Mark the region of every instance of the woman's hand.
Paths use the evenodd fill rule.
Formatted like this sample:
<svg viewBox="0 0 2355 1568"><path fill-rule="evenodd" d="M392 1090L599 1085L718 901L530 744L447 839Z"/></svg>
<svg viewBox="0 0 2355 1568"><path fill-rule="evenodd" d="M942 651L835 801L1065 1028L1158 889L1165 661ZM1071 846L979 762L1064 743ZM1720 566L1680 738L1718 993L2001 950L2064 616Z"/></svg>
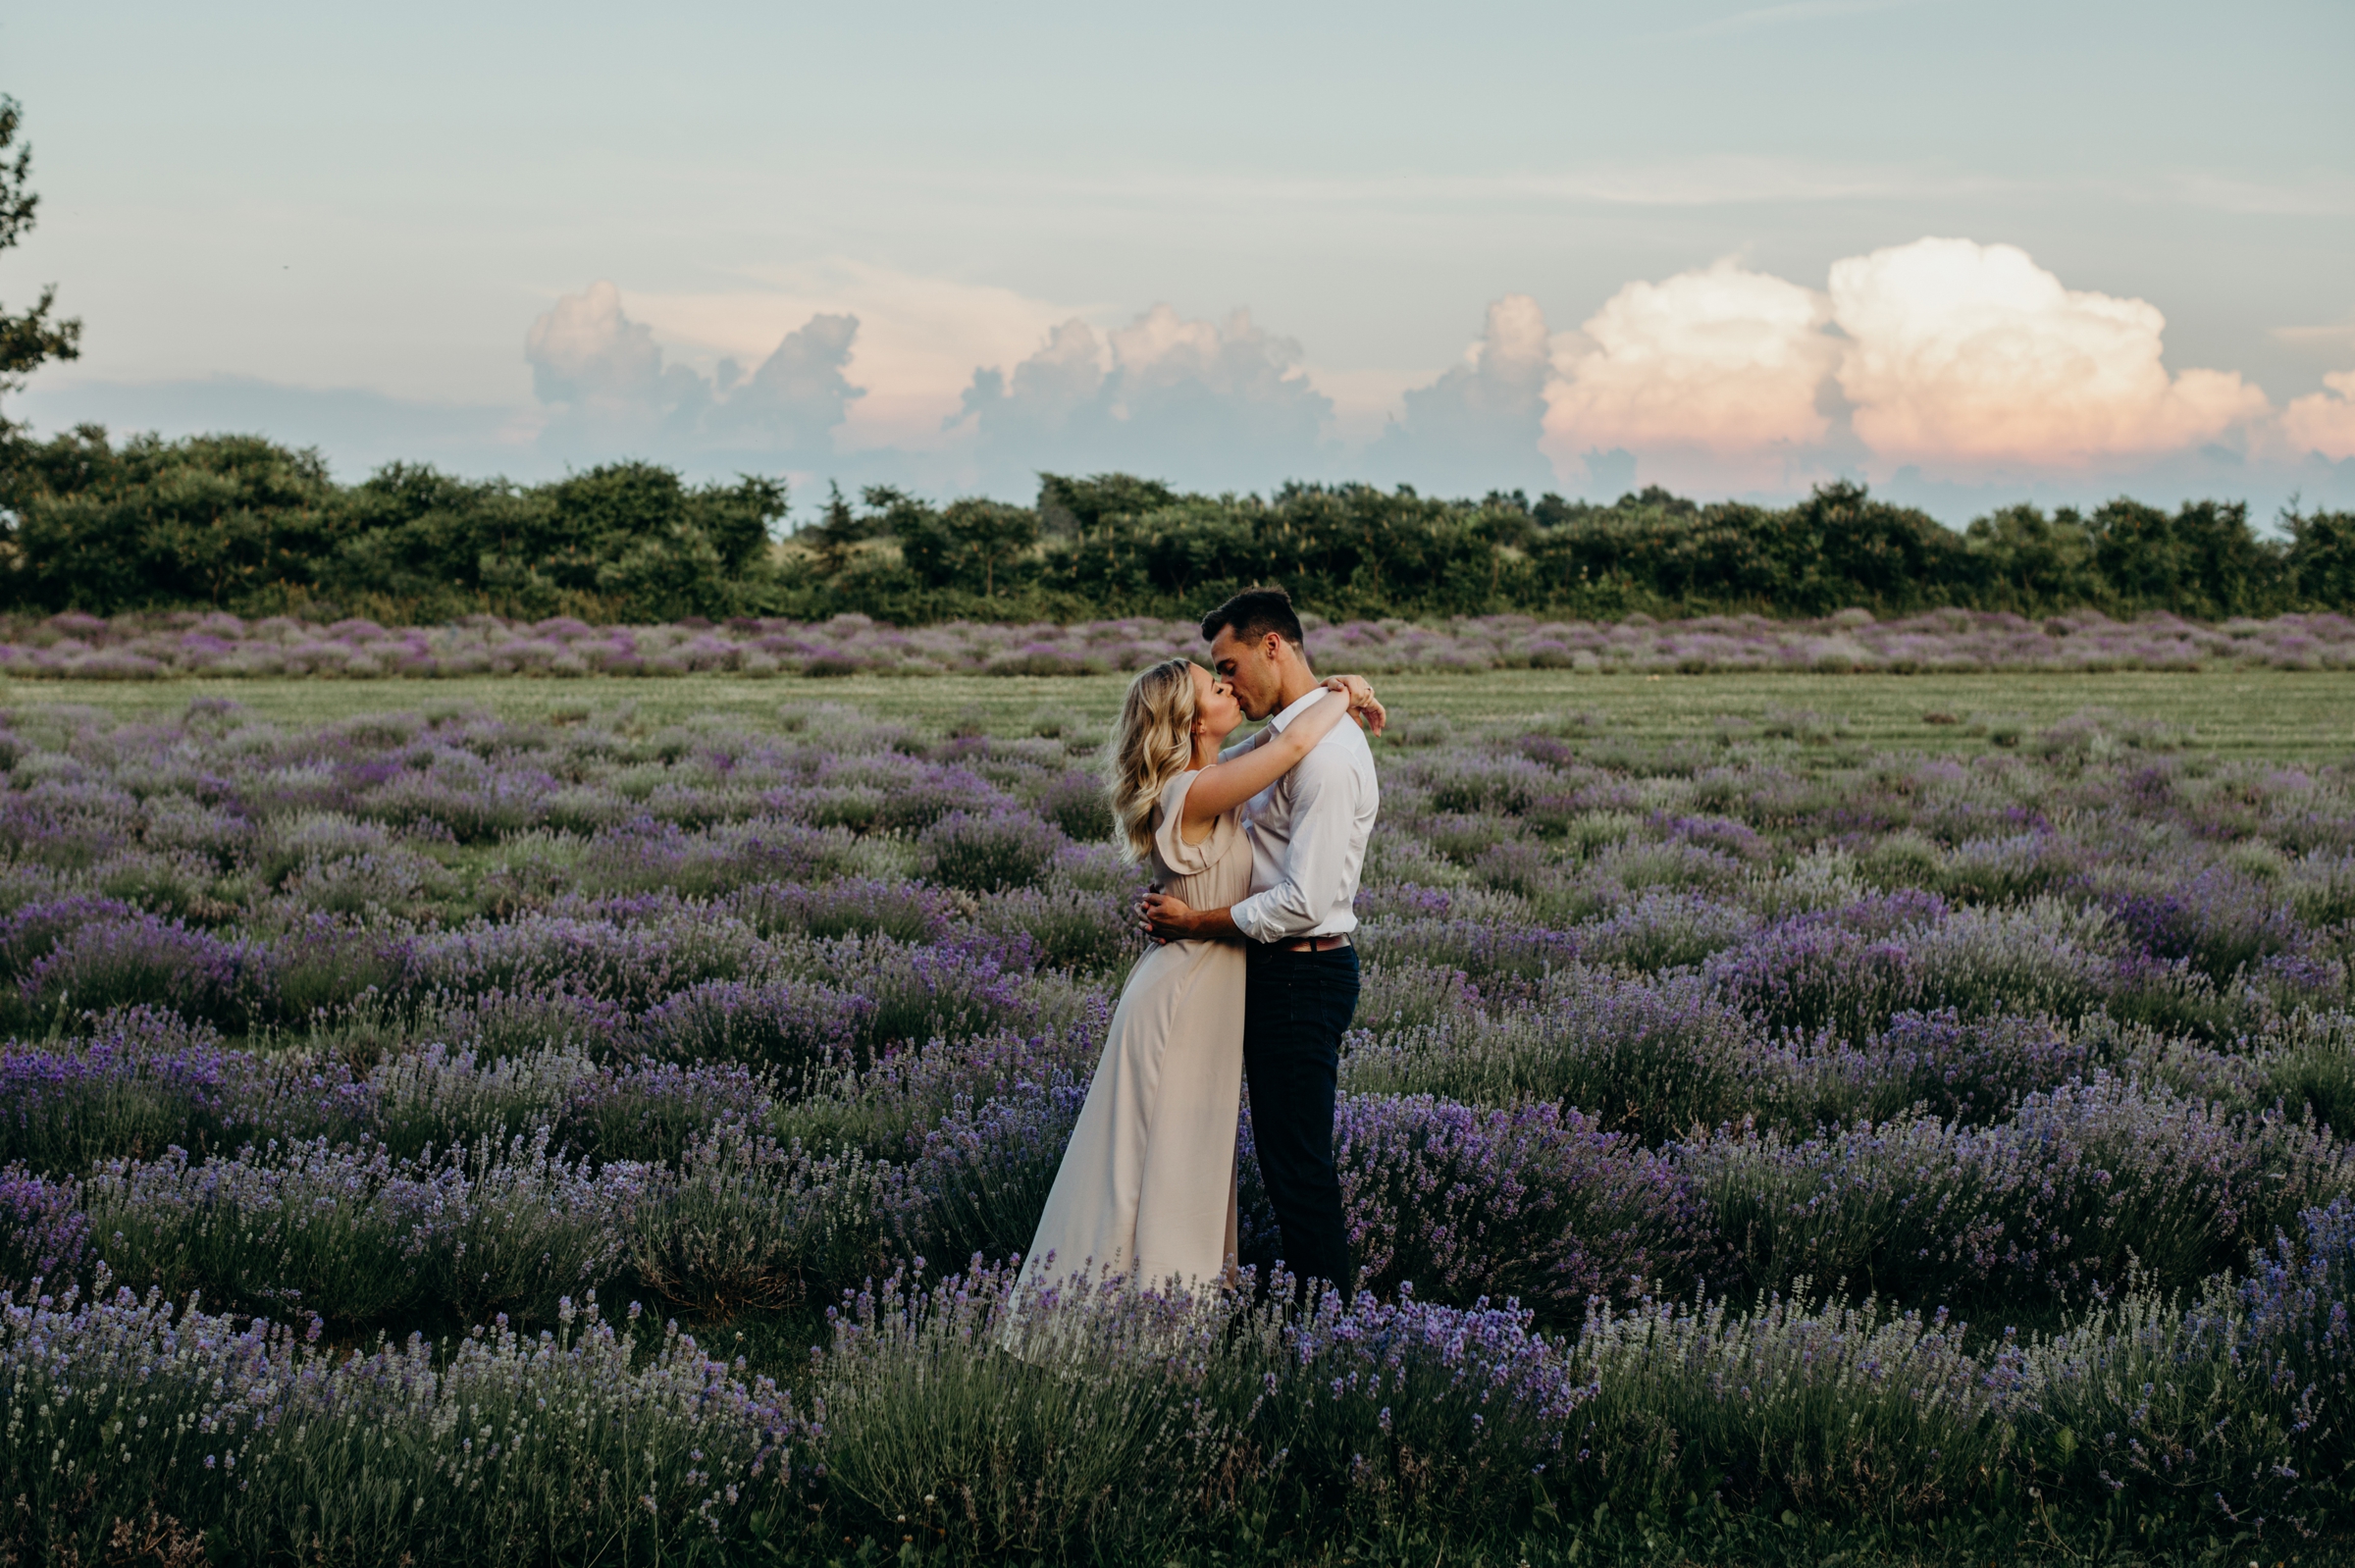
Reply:
<svg viewBox="0 0 2355 1568"><path fill-rule="evenodd" d="M1372 734L1380 736L1387 722L1387 713L1368 683L1358 675L1337 675L1326 678L1321 684L1324 688L1341 694L1348 704L1351 716L1356 717Z"/></svg>

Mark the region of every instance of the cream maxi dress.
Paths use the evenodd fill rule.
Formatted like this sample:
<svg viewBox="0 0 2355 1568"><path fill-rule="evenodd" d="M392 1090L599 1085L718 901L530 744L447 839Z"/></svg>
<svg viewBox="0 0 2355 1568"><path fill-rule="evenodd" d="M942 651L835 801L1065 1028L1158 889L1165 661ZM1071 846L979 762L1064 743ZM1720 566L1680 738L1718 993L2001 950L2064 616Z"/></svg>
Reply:
<svg viewBox="0 0 2355 1568"><path fill-rule="evenodd" d="M1235 1249L1234 1175L1246 975L1244 951L1230 942L1185 941L1151 947L1133 967L1117 1007L1094 1076L1023 1267L1019 1291L1119 1273L1140 1288L1200 1287L1218 1281ZM1152 855L1159 887L1197 909L1223 909L1250 892L1252 855L1236 810L1222 814L1201 844L1187 845L1179 835L1184 794L1198 774L1188 770L1163 791Z"/></svg>

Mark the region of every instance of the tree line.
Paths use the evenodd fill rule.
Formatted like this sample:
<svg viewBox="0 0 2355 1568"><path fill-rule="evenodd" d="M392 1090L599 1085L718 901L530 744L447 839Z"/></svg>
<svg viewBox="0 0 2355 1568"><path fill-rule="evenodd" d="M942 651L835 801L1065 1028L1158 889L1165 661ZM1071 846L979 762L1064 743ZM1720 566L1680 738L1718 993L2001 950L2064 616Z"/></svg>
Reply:
<svg viewBox="0 0 2355 1568"><path fill-rule="evenodd" d="M1604 505L1509 492L1456 500L1356 484L1288 486L1269 497L1185 494L1135 476L1043 476L1034 505L968 497L940 504L885 486L829 497L809 525L787 533L787 487L771 477L699 486L649 462L611 463L542 485L464 479L398 462L354 485L337 484L318 455L243 435L120 441L85 426L43 441L0 435L0 608L102 613L189 607L419 623L478 612L609 621L858 612L908 625L950 618L1073 620L1132 613L1196 614L1247 583L1283 583L1304 605L1333 618L1517 612L1593 618L1730 612L1815 616L1858 604L1883 614L1946 605L2041 613L2091 605L2120 617L2158 609L2206 620L2301 608L2355 610L2355 513L2288 513L2281 538L2260 536L2240 502L2199 500L2169 509L2122 498L2089 511L2008 506L1956 531L1849 483L1826 485L1792 506L1696 502L1653 487Z"/></svg>

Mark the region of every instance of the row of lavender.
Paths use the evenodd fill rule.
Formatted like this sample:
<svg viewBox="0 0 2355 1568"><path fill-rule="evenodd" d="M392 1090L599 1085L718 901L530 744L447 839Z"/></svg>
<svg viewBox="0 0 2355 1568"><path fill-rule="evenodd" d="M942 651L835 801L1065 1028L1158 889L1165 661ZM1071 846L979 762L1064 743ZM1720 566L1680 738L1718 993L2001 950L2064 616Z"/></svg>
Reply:
<svg viewBox="0 0 2355 1568"><path fill-rule="evenodd" d="M293 1331L116 1292L0 1303L0 1359L11 1376L8 1480L20 1490L12 1543L62 1561L110 1545L124 1561L292 1555L350 1562L842 1561L834 1542L931 1545L1074 1561L1166 1561L1187 1548L1295 1558L1385 1545L1406 1562L1440 1544L1474 1560L1498 1549L1577 1561L1585 1545L1642 1561L1692 1543L1747 1561L1762 1536L1784 1554L1861 1520L1867 1539L1983 1552L2181 1543L2329 1562L2344 1542L2339 1411L2355 1276L2355 1213L2333 1204L2253 1262L2243 1283L2213 1282L2185 1305L2133 1294L2052 1335L1976 1336L1946 1314L1776 1298L1753 1310L1648 1301L1597 1317L1570 1342L1534 1334L1514 1313L1331 1299L1306 1318L1244 1303L1219 1315L1118 1288L1010 1313L1012 1270L983 1267L930 1281L920 1264L848 1295L797 1390L717 1357L673 1325L643 1352L589 1306L564 1302L555 1329L526 1336L501 1322L436 1352L420 1338L345 1357Z"/></svg>
<svg viewBox="0 0 2355 1568"><path fill-rule="evenodd" d="M2011 1506L2028 1486L2202 1523L2340 1521L2349 1164L2333 1128L2355 1121L2346 922L2355 912L2355 801L2344 773L2216 762L2090 715L1987 760L1847 759L1771 735L1644 750L1578 724L1476 736L1410 721L1383 754L1387 803L1362 900L1370 984L1343 1065L1342 1173L1367 1300L1354 1316L1224 1330L1156 1303L1070 1304L1045 1333L1085 1375L1043 1384L996 1352L1003 1273L866 1289L914 1256L1005 1258L1028 1240L1127 958L1132 873L1110 856L1080 736L929 738L837 709L789 708L772 728L514 726L468 714L282 730L204 703L169 726L25 709L2 730L0 974L18 1040L0 1061L0 1269L20 1285L0 1348L15 1369L8 1477L64 1541L154 1508L266 1541L297 1506L413 1553L497 1534L577 1491L565 1530L763 1533L822 1520L1082 1554L1332 1498L1356 1527L1402 1520L1472 1534L1713 1488L1732 1514ZM848 1291L833 1343L786 1393L676 1337L638 1373L581 1303L626 1293L706 1322ZM343 1362L245 1314L349 1346L371 1331L497 1326L440 1362L415 1345ZM588 1408L642 1410L659 1437L641 1457L581 1437ZM1275 1262L1246 1130L1246 1256ZM468 1475L508 1499L492 1525Z"/></svg>
<svg viewBox="0 0 2355 1568"><path fill-rule="evenodd" d="M1340 1146L1344 1193L1364 1284L1450 1305L1515 1297L1549 1331L1575 1330L1594 1301L1729 1288L1743 1295L1838 1279L1905 1300L2050 1322L2141 1277L2162 1288L2195 1285L2349 1189L2341 1144L2285 1107L2333 1098L2344 1041L2300 1019L2230 1053L2111 1023L2067 1033L2043 1024L1907 1013L1862 1044L1746 1040L1739 1020L1674 981L1660 988L1573 967L1546 981L1546 1020L1366 1031L1348 1060ZM269 1057L199 1043L138 1018L98 1040L21 1049L9 1059L14 1173L0 1191L8 1273L62 1278L103 1259L118 1279L258 1313L315 1312L340 1328L551 1318L558 1295L624 1286L702 1316L820 1298L911 1255L1005 1257L1026 1243L1080 1100L1098 1020L1043 1028L1034 1020L815 1072L640 1059L602 1067L574 1046L496 1059L436 1049L389 1058L363 1075L326 1054ZM1742 1118L1647 1144L1643 1126L1733 1106ZM1271 1228L1248 1163L1246 1253L1272 1262ZM799 1043L765 1018L728 1042Z"/></svg>
<svg viewBox="0 0 2355 1568"><path fill-rule="evenodd" d="M1200 647L1191 623L1137 617L1066 626L967 623L901 629L849 613L819 624L745 618L720 626L697 620L670 626L593 626L567 617L527 624L482 614L449 626L388 628L357 618L323 626L281 616L249 622L223 612L181 611L101 618L73 611L36 621L0 621L0 675L46 679L137 680L179 676L258 677L656 676L724 671L747 675L1118 674ZM1858 607L1818 620L1771 620L1754 614L1661 623L1640 613L1615 623L1547 621L1525 615L1457 617L1440 626L1397 621L1310 622L1310 650L1319 660L1372 673L1533 668L1628 672L1796 671L2196 670L2207 667L2345 668L2355 665L2355 621L2328 612L2202 625L2161 613L2122 623L2090 609L2037 621L2007 613L1942 609L1883 622Z"/></svg>

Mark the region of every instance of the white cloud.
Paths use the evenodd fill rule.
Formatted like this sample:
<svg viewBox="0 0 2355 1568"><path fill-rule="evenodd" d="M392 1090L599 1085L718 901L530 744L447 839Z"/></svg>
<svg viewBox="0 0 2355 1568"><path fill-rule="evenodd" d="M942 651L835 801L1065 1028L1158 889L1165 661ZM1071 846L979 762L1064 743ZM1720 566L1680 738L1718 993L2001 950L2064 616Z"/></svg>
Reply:
<svg viewBox="0 0 2355 1568"><path fill-rule="evenodd" d="M1834 263L1829 279L1833 320L1849 338L1837 373L1858 435L1881 460L1943 475L2001 466L2067 468L2197 446L2265 414L2266 398L2236 374L2193 369L2171 376L2161 361L2164 316L2146 301L2068 289L2016 246L1926 238Z"/></svg>
<svg viewBox="0 0 2355 1568"><path fill-rule="evenodd" d="M2281 422L2284 435L2298 450L2317 452L2336 462L2355 456L2355 370L2327 374L2323 380L2328 391L2296 398L2284 410Z"/></svg>
<svg viewBox="0 0 2355 1568"><path fill-rule="evenodd" d="M1822 442L1830 423L1817 406L1817 393L1838 350L1822 330L1828 307L1813 290L1726 261L1656 283L1631 283L1619 290L1576 333L1558 339L1545 420L1546 448L1566 471L1586 452L1624 449L1651 457L1644 477L1751 486L1782 479L1792 454Z"/></svg>
<svg viewBox="0 0 2355 1568"><path fill-rule="evenodd" d="M1552 476L1539 448L1545 411L1545 387L1552 374L1550 337L1542 308L1533 297L1515 293L1490 304L1483 337L1467 350L1464 359L1429 385L1404 392L1402 417L1390 427L1366 460L1368 477L1383 483L1403 481L1451 494L1480 495L1493 489L1542 489Z"/></svg>
<svg viewBox="0 0 2355 1568"><path fill-rule="evenodd" d="M1157 305L1108 336L1120 382L1113 405L1116 417L1132 418L1173 394L1187 400L1204 393L1224 399L1296 410L1323 402L1297 370L1302 350L1296 340L1270 335L1253 321L1247 308L1233 311L1222 322L1182 318L1167 303Z"/></svg>
<svg viewBox="0 0 2355 1568"><path fill-rule="evenodd" d="M757 454L785 468L1027 493L1038 471L1132 470L1210 489L1261 488L1291 479L1358 477L1454 495L1560 484L1660 483L1700 493L1787 492L1838 472L1916 470L1922 482L1981 484L2046 477L2128 476L2221 441L2261 464L2293 452L2355 453L2355 372L2275 416L2261 392L2228 373L2164 365L2164 317L2147 301L2069 289L2018 248L1932 237L1834 262L1827 293L1731 261L1619 287L1573 332L1553 334L1536 298L1516 293L1491 302L1482 333L1456 363L1433 372L1304 372L1300 344L1261 326L1247 310L1197 318L1161 303L1115 326L1013 292L838 265L723 295L625 297L608 282L563 297L532 324L525 347L547 421L542 450L573 461L635 454L726 466Z"/></svg>
<svg viewBox="0 0 2355 1568"><path fill-rule="evenodd" d="M673 365L666 373L661 349L654 342L651 329L626 317L616 286L601 280L579 294L566 295L531 324L526 336L526 358L533 370L535 395L544 403L568 405L578 418L602 423L634 423L674 413L681 404L699 402L702 383L692 372Z"/></svg>
<svg viewBox="0 0 2355 1568"><path fill-rule="evenodd" d="M727 360L710 380L685 364L666 363L650 326L628 317L615 285L601 280L579 294L564 295L532 323L526 334L526 358L533 368L535 393L551 411L540 441L552 451L597 461L629 455L671 458L716 446L749 446L781 454L821 455L831 450L831 433L863 392L843 375L860 324L855 316L818 314L780 340L748 380Z"/></svg>
<svg viewBox="0 0 2355 1568"><path fill-rule="evenodd" d="M860 330L842 373L864 390L834 436L844 452L885 447L926 451L944 445L943 421L955 417L975 366L1020 361L1054 328L1083 308L992 286L925 276L839 257L748 274L749 286L710 292L630 294L630 313L650 324L676 355L709 364L725 356L750 365L772 350L782 335L817 315L854 315Z"/></svg>
<svg viewBox="0 0 2355 1568"><path fill-rule="evenodd" d="M1323 436L1333 405L1300 371L1297 342L1267 333L1242 309L1220 321L1184 317L1161 303L1102 337L1080 319L1061 323L1010 374L989 366L973 370L953 425L971 420L981 482L1001 491L1027 486L1039 470L1091 472L1122 469L1217 489L1269 485L1313 475L1323 463Z"/></svg>
<svg viewBox="0 0 2355 1568"><path fill-rule="evenodd" d="M1097 411L1097 400L1108 375L1109 348L1086 322L1075 318L1054 326L1045 345L1017 364L1010 388L1006 374L997 368L976 368L955 413L943 423L952 426L975 417L986 425L991 437L1007 443L1060 439L1075 421Z"/></svg>
<svg viewBox="0 0 2355 1568"><path fill-rule="evenodd" d="M859 318L846 314L819 314L784 337L747 382L729 389L725 403L714 411L713 423L725 431L751 434L759 443L799 450L822 450L835 427L843 423L853 402L864 395L864 390L851 384L844 372L860 328ZM734 361L726 361L724 379L733 382Z"/></svg>

